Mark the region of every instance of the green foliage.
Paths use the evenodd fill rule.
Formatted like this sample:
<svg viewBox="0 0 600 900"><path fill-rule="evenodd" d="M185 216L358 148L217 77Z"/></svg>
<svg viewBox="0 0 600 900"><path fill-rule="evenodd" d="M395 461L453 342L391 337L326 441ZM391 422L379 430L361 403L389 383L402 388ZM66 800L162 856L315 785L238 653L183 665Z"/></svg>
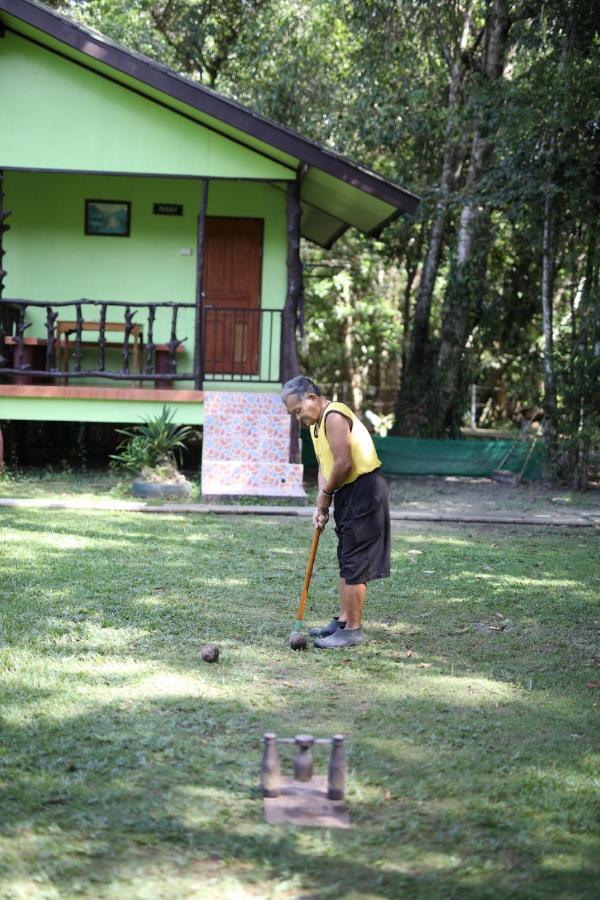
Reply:
<svg viewBox="0 0 600 900"><path fill-rule="evenodd" d="M305 335L301 345L300 359L304 369L330 390L360 409L369 406L374 396L380 400L385 394L386 389L394 391L397 377L396 360L401 345L402 323L396 300L404 275L385 257L383 244L374 253L364 238L346 236L336 244L335 260L327 259L325 254L313 248L305 247L305 280L306 310Z"/></svg>
<svg viewBox="0 0 600 900"><path fill-rule="evenodd" d="M140 473L144 467L153 465L156 460L156 458L146 439L140 435L133 434L124 430L119 432L127 435L127 440L121 443L118 449L118 453L111 455L111 466L117 469L122 469L133 474Z"/></svg>
<svg viewBox="0 0 600 900"><path fill-rule="evenodd" d="M140 473L144 467L155 467L159 464L166 463L174 466L177 462L177 452L184 448L186 439L192 435L194 427L186 425L179 425L174 422L175 411L164 406L160 414L154 418L147 419L143 424L137 425L132 429L117 429L118 433L124 435L126 439L119 445L118 453L111 456L115 466L135 474Z"/></svg>

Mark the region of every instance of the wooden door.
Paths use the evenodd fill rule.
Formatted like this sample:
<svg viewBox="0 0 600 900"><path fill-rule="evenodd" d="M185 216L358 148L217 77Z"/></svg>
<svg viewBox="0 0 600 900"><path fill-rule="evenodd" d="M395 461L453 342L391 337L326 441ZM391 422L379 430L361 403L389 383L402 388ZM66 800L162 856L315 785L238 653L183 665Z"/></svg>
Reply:
<svg viewBox="0 0 600 900"><path fill-rule="evenodd" d="M204 285L204 367L206 374L237 375L258 374L259 358L261 260L262 248L262 220L208 217L206 222Z"/></svg>

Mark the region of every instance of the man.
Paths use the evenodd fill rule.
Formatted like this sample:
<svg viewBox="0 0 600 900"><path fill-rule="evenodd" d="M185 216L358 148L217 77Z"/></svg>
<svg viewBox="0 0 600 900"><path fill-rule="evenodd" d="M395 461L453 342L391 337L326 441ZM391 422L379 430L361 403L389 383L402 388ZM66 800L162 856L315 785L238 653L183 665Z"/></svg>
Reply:
<svg viewBox="0 0 600 900"><path fill-rule="evenodd" d="M381 464L368 431L348 406L322 396L319 387L307 376L297 376L283 385L282 398L288 411L302 424L309 427L319 465L318 480L319 491L313 519L314 526L324 529L329 519L329 509L333 502L338 547L340 612L323 628L311 629L310 634L317 637L315 647L326 649L346 648L363 642L362 615L369 581L390 576L390 526L388 485L379 470Z"/></svg>

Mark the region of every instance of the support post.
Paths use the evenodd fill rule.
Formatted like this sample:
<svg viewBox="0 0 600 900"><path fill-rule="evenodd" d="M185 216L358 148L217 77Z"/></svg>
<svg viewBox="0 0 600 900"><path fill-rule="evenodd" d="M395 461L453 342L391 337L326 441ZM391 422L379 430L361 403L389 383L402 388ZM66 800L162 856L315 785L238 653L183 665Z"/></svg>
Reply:
<svg viewBox="0 0 600 900"><path fill-rule="evenodd" d="M6 217L7 219L11 212L4 208L4 190L3 185L4 175L4 171L0 169L0 303L2 298L4 287L4 279L7 273L4 269L3 260L5 253L3 241L3 236L5 232L9 230L9 226L5 223ZM4 325L4 314L0 318L0 365L5 366L9 365L9 358L4 354L5 346L5 339L6 335Z"/></svg>
<svg viewBox="0 0 600 900"><path fill-rule="evenodd" d="M204 374L204 350L203 343L204 339L203 316L204 286L204 264L206 229L206 218L209 180L205 178L203 182L200 211L198 218L197 243L197 265L195 302L196 306L195 317L194 372L194 386L197 391L202 389Z"/></svg>
<svg viewBox="0 0 600 900"><path fill-rule="evenodd" d="M5 254L3 237L4 233L8 231L10 227L4 221L11 215L10 211L4 208L4 189L3 185L4 177L4 171L0 169L0 299L2 298L4 287L4 279L7 273L4 269L3 262L3 258Z"/></svg>
<svg viewBox="0 0 600 900"><path fill-rule="evenodd" d="M300 225L302 213L300 202L300 193L301 181L299 179L288 183L287 190L287 294L282 319L281 351L280 360L280 380L284 383L299 373L296 343L296 330L299 306L302 295L302 266L300 256ZM289 462L296 464L300 462L299 427L296 419L291 417Z"/></svg>

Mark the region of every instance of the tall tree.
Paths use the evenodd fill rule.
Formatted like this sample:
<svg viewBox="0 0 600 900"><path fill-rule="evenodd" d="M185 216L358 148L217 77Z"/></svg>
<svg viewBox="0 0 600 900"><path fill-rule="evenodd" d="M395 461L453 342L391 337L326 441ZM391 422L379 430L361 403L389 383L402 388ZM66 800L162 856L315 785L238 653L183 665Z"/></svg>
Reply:
<svg viewBox="0 0 600 900"><path fill-rule="evenodd" d="M464 402L460 395L462 366L471 317L476 301L476 292L481 283L481 270L485 265L489 211L477 195L479 185L490 164L494 146L494 134L491 126L490 101L493 105L499 92L495 89L503 74L510 26L507 0L494 0L488 7L480 69L483 100L474 111L474 127L465 190L466 198L461 210L454 257L442 312L440 343L433 383L435 387L435 401L429 403L429 416L434 425L434 433L457 435L461 424Z"/></svg>
<svg viewBox="0 0 600 900"><path fill-rule="evenodd" d="M478 26L475 0L470 0L465 5L455 4L451 10L452 14L443 27L437 15L432 26L433 35L448 71L448 91L439 186L432 198L434 206L429 227L428 242L423 262L413 315L410 349L405 348L406 365L402 367L400 389L396 409L398 427L405 433L428 431L427 418L429 413L426 400L432 362L430 323L431 306L443 252L449 212L449 205L464 161L467 135L463 115L465 81L473 66L473 57L482 36L482 30ZM405 327L405 343L409 330Z"/></svg>

